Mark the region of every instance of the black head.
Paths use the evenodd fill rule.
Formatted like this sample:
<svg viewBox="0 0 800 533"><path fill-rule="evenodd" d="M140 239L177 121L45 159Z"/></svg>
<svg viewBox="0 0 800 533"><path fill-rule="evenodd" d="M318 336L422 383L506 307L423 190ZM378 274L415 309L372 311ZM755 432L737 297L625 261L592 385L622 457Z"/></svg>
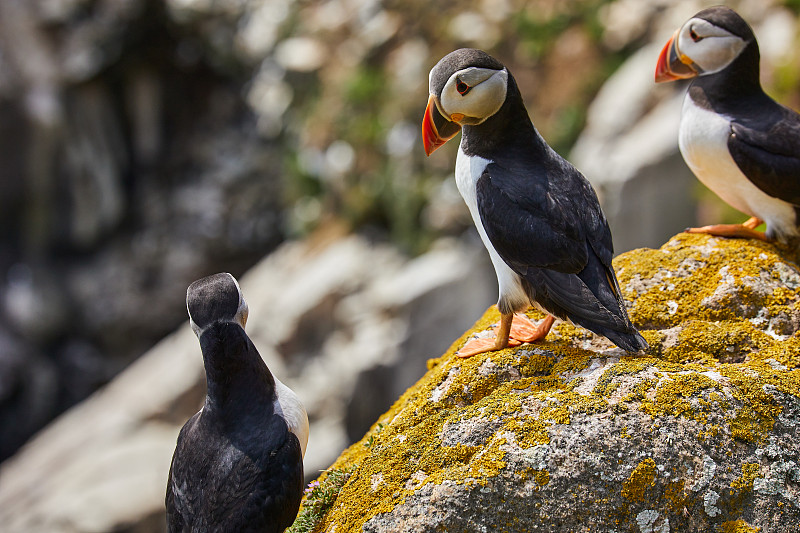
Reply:
<svg viewBox="0 0 800 533"><path fill-rule="evenodd" d="M431 94L441 97L444 88L451 76L460 71L470 68L487 69L497 71L501 71L505 69L504 65L482 50L467 48L463 48L454 51L443 57L431 70L429 76L429 90Z"/></svg>
<svg viewBox="0 0 800 533"><path fill-rule="evenodd" d="M201 279L194 282L188 287L186 300L191 326L196 335L200 337L205 329L216 323L221 323L235 322L244 329L248 314L248 308L236 279L230 273L219 273Z"/></svg>
<svg viewBox="0 0 800 533"><path fill-rule="evenodd" d="M668 41L661 52L656 70L656 82L668 81L715 74L724 70L736 62L737 76L758 76L759 60L758 48L754 33L746 21L733 10L724 6L715 6L700 11L682 25Z"/></svg>
<svg viewBox="0 0 800 533"><path fill-rule="evenodd" d="M463 48L450 53L442 58L432 69L429 76L429 99L423 122L423 142L428 155L458 133L461 127L479 125L498 112L505 102L509 89L510 73L500 62L481 50Z"/></svg>
<svg viewBox="0 0 800 533"><path fill-rule="evenodd" d="M703 19L715 26L741 38L745 41L750 41L755 40L754 32L747 22L736 12L732 9L726 6L719 5L710 7L700 11L693 18Z"/></svg>

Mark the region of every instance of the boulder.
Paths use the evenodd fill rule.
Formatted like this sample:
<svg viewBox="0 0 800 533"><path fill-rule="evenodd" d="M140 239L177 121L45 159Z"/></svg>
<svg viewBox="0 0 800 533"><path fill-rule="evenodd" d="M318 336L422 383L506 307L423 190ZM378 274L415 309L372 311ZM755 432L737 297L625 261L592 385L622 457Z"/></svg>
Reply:
<svg viewBox="0 0 800 533"><path fill-rule="evenodd" d="M559 321L546 341L461 360L453 354L470 337L487 329L500 318L493 307L441 357L428 362L429 371L308 489L293 531L436 532L440 531L575 532L604 531L666 532L673 531L796 531L800 525L800 442L797 438L800 409L800 275L793 252L766 243L680 234L658 249L638 249L616 258L615 264L631 317L651 345L646 353L631 354L580 328Z"/></svg>

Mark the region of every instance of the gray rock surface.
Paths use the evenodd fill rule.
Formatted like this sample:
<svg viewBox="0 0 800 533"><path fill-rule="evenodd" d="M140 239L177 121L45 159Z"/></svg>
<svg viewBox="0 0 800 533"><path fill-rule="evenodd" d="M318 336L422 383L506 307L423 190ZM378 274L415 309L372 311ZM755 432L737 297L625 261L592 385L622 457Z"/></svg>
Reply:
<svg viewBox="0 0 800 533"><path fill-rule="evenodd" d="M619 256L615 264L631 318L651 345L646 353L628 354L585 330L558 322L546 341L462 359L453 355L472 335L479 335L500 318L493 307L440 358L430 362L430 371L381 416L361 441L348 448L321 478L300 509L303 524L290 531L337 531L382 533L458 531L559 532L791 532L800 528L800 443L797 438L800 407L800 329L800 274L794 253L759 242L679 234L658 250L638 249ZM329 484L329 476L347 478L336 491ZM324 495L329 504L320 510L313 505Z"/></svg>

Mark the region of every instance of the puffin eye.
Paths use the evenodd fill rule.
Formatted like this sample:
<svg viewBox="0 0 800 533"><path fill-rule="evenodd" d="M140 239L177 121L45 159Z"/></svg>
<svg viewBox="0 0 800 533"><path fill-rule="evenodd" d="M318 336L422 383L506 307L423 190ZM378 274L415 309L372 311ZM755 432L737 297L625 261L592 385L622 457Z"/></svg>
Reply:
<svg viewBox="0 0 800 533"><path fill-rule="evenodd" d="M699 36L694 29L695 28L690 28L690 35L691 39L695 42L699 42L704 38L700 36Z"/></svg>
<svg viewBox="0 0 800 533"><path fill-rule="evenodd" d="M473 87L471 87L467 84L459 79L457 79L456 84L456 88L459 93L463 96L467 94L471 89Z"/></svg>

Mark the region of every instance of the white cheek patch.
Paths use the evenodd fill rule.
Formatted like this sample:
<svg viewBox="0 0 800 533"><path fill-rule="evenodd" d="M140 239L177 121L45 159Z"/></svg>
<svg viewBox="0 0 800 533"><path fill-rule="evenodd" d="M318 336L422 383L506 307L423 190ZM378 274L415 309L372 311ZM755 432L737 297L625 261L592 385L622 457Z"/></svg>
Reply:
<svg viewBox="0 0 800 533"><path fill-rule="evenodd" d="M446 117L451 118L455 115L460 123L463 117L465 124L474 125L481 123L499 110L506 98L508 78L508 73L506 69L501 70L481 69L472 67L458 72L451 76L443 89L441 99L441 109ZM463 95L458 92L459 81L465 83L471 87L470 91Z"/></svg>
<svg viewBox="0 0 800 533"><path fill-rule="evenodd" d="M701 19L691 19L681 29L678 36L677 48L679 53L688 57L706 74L716 73L728 66L741 52L747 44L743 39L728 32ZM692 31L702 38L697 41L693 40L691 36Z"/></svg>

